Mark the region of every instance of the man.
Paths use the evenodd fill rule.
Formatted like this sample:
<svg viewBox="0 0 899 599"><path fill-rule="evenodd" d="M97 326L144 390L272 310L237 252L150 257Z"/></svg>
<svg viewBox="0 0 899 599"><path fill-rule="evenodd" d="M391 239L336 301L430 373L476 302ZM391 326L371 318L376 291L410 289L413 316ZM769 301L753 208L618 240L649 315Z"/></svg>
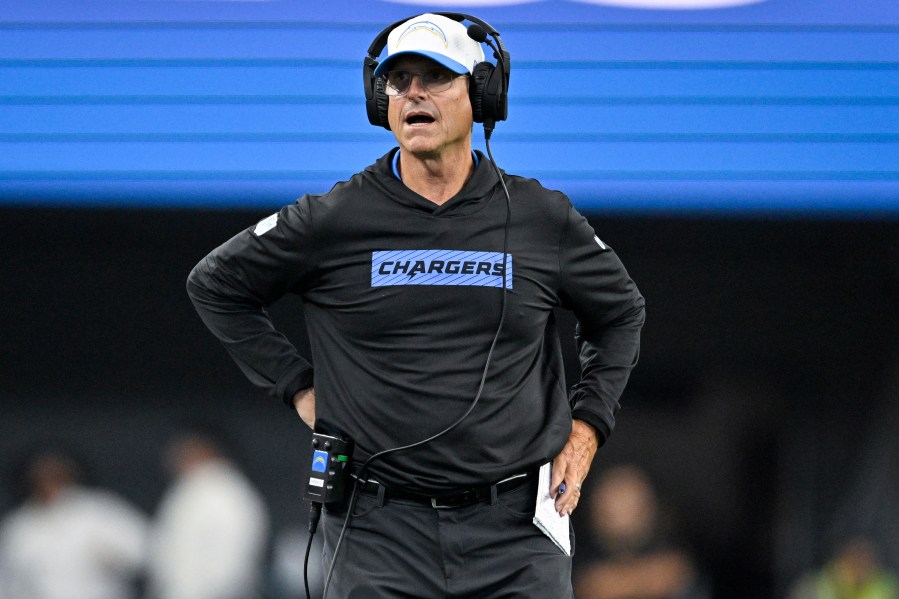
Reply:
<svg viewBox="0 0 899 599"><path fill-rule="evenodd" d="M484 53L459 21L427 13L397 26L387 39L387 56L375 71L387 93L387 120L400 146L323 196L308 195L225 243L200 262L188 278L188 290L201 316L251 380L294 407L306 424L353 439L357 466L379 452L445 433L432 442L373 461L364 476L351 523L334 565L332 597L571 597L571 560L533 525L537 467L553 462L551 492L560 515L571 514L595 452L612 430L618 399L637 357L644 312L642 298L617 258L562 193L546 190L533 180L503 174L511 201L511 218L497 170L481 152L472 152L471 76ZM263 308L288 292L302 296L315 370L272 325ZM553 311L558 305L573 310L578 319L582 378L568 400ZM344 515L338 507L323 518L325 563L331 563ZM478 390L489 352L491 358L482 391ZM444 431L470 409L471 413L449 432Z"/></svg>
<svg viewBox="0 0 899 599"><path fill-rule="evenodd" d="M605 469L596 485L591 487L589 509L592 522L593 551L588 553L592 558L576 565L575 587L578 599L708 599L711 595L708 585L683 542L677 538L670 513L664 513L649 475L636 465L620 465Z"/></svg>
<svg viewBox="0 0 899 599"><path fill-rule="evenodd" d="M25 487L28 499L0 523L0 599L126 599L135 596L135 582L144 563L147 526L145 515L116 494L82 485L79 465L68 452L48 447L28 457L18 483Z"/></svg>
<svg viewBox="0 0 899 599"><path fill-rule="evenodd" d="M167 469L174 478L173 484L162 499L153 529L148 560L148 583L151 597L158 599L250 599L260 596L263 562L268 539L269 517L264 501L253 485L226 456L212 434L189 430L178 435L167 447L165 459Z"/></svg>

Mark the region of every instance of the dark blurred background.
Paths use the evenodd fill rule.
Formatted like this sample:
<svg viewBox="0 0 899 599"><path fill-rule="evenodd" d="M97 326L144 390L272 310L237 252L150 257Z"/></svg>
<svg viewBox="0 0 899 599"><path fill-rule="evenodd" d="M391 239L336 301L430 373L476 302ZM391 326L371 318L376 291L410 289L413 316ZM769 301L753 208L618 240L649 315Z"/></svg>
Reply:
<svg viewBox="0 0 899 599"><path fill-rule="evenodd" d="M899 226L896 222L792 221L622 218L591 214L593 226L617 250L647 299L648 313L641 360L623 400L618 430L599 454L592 477L614 463L638 463L649 472L714 581L717 597L779 597L796 575L825 558L839 539L859 531L875 535L894 566L899 558L897 451L899 360ZM166 484L160 456L168 437L185 421L210 421L228 433L234 455L271 504L274 531L303 524L307 513L299 498L307 429L287 408L252 389L196 316L183 290L186 274L213 246L267 214L253 211L163 211L161 210L2 209L2 279L7 280L1 366L3 415L0 419L0 465L8 477L13 455L40 441L64 441L80 450L96 483L117 490L145 510L152 513ZM302 305L294 298L285 298L271 310L274 320L303 346ZM10 486L0 486L0 511L13 507ZM572 339L565 339L570 377L576 377ZM588 529L587 509L576 514L579 528ZM566 337L574 325L564 318Z"/></svg>

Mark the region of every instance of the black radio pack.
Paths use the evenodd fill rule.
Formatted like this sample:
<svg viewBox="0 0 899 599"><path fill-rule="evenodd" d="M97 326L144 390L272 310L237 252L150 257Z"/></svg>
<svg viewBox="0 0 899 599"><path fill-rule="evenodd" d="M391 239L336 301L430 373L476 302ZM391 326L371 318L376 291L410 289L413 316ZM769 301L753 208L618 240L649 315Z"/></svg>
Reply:
<svg viewBox="0 0 899 599"><path fill-rule="evenodd" d="M347 483L350 473L350 458L352 454L352 442L341 438L320 433L313 433L311 441L311 450L310 467L304 495L305 499L315 503L322 504L340 502L344 500Z"/></svg>

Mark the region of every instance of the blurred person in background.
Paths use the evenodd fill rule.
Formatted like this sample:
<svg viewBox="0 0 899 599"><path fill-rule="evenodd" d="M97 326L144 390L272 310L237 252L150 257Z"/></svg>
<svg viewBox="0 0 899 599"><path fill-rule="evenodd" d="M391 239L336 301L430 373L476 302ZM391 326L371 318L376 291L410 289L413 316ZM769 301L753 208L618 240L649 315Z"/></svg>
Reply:
<svg viewBox="0 0 899 599"><path fill-rule="evenodd" d="M224 454L219 443L210 434L193 431L180 434L166 449L165 466L175 480L162 499L153 530L148 567L148 584L150 596L156 599L251 599L260 595L260 588L269 530L269 516L264 500L252 484Z"/></svg>
<svg viewBox="0 0 899 599"><path fill-rule="evenodd" d="M708 599L711 595L693 560L683 548L673 541L671 532L662 520L655 491L646 473L636 466L618 466L608 470L601 476L591 497L592 538L578 548L582 565L576 569L575 592L578 599Z"/></svg>
<svg viewBox="0 0 899 599"><path fill-rule="evenodd" d="M82 469L70 453L56 449L42 449L25 459L14 483L21 487L26 497L24 503L5 518L0 527L0 599L126 599L135 596L136 581L145 555L147 520L144 514L111 492L86 487L80 481Z"/></svg>
<svg viewBox="0 0 899 599"><path fill-rule="evenodd" d="M805 574L793 588L790 594L790 599L899 599L899 587L896 576L884 568L880 562L877 549L871 541L864 537L856 537L843 544L832 559L821 570Z"/></svg>

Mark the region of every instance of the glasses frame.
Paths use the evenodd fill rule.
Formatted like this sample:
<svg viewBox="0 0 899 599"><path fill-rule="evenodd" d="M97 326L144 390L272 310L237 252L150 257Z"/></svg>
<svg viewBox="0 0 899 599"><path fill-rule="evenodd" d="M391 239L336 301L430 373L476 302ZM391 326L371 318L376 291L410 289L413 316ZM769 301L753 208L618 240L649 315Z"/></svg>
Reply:
<svg viewBox="0 0 899 599"><path fill-rule="evenodd" d="M438 94L446 91L450 89L457 78L467 76L467 73L459 74L444 68L431 68L420 71L413 71L405 69L395 69L386 72L381 78L383 80L385 93L389 96L396 97L402 97L408 94L409 90L416 75L417 75L422 88L430 94ZM434 71L444 71L451 75L447 86L439 89L432 89L422 80L422 75ZM409 85L404 91L400 91L389 83L389 77L391 73L410 73Z"/></svg>

